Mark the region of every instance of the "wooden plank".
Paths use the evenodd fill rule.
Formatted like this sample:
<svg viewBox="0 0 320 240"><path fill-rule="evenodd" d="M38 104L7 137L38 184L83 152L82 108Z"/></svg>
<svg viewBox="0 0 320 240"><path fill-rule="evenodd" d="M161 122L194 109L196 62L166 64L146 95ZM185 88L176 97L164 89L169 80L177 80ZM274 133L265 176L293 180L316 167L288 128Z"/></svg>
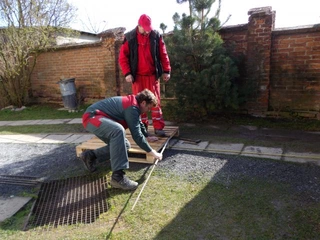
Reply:
<svg viewBox="0 0 320 240"><path fill-rule="evenodd" d="M126 137L129 141L131 145L131 147L128 152L129 158L129 162L149 163L152 164L154 163L154 160L151 154L148 154L137 145L132 138L130 131L127 128L126 133ZM165 137L159 137L159 140L155 142L149 142L150 146L154 149L158 151L162 148L168 139L168 138L172 138L174 136L179 136L179 127L175 126L165 126L164 130L167 136ZM89 149L93 149L92 150L105 146L106 144L98 138L94 136L94 137L85 142L84 142L76 147L76 153L78 157L79 157L82 152ZM148 131L150 136L154 135L154 130L152 126L149 126Z"/></svg>

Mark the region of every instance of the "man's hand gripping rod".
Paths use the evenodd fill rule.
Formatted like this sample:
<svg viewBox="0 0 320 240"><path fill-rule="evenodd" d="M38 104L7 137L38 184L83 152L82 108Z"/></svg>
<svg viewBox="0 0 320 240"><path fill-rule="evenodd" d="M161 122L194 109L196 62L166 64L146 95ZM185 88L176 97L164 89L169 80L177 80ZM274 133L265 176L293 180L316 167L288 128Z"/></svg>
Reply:
<svg viewBox="0 0 320 240"><path fill-rule="evenodd" d="M145 182L144 183L142 188L134 203L134 205L133 205L131 210L132 210L136 207L135 206L137 203L145 187L153 171L159 160L160 159L156 159L155 163L154 163L152 168ZM161 155L163 153L170 139L169 137L166 142L161 151Z"/></svg>

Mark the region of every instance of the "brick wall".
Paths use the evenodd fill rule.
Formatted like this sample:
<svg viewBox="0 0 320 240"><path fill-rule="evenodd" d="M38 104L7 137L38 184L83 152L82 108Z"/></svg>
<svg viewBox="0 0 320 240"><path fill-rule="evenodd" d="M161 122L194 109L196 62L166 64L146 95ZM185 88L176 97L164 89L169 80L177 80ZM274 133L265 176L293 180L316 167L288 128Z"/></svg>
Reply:
<svg viewBox="0 0 320 240"><path fill-rule="evenodd" d="M320 112L320 26L314 26L314 27L295 29L278 30L273 32L271 62L271 75L269 110L280 111L290 110L303 113L312 117Z"/></svg>
<svg viewBox="0 0 320 240"><path fill-rule="evenodd" d="M278 116L282 114L286 115L294 113L301 116L320 119L320 25L298 27L294 28L274 29L275 17L275 12L271 11L271 7L251 9L248 13L250 15L248 24L239 25L221 29L220 33L225 42L225 45L237 56L241 59L240 71L241 79L245 84L253 84L254 88L252 92L252 97L243 108L250 114L263 116L274 115Z"/></svg>
<svg viewBox="0 0 320 240"><path fill-rule="evenodd" d="M119 95L123 89L120 79L119 69L117 59L120 44L116 41L114 37L107 37L98 43L76 46L62 47L42 54L38 57L36 66L33 73L31 83L33 96L39 101L61 102L62 100L60 89L58 82L60 79L75 78L75 84L78 92L81 97L87 99L100 99L109 96Z"/></svg>
<svg viewBox="0 0 320 240"><path fill-rule="evenodd" d="M269 7L252 9L248 11L249 19L248 23L240 25L222 28L220 33L230 51L239 59L240 81L244 84L253 86L250 100L241 108L250 114L259 116L278 115L282 113L296 113L302 116L320 119L320 25L282 29L274 29L275 21L275 12ZM77 46L67 47L43 54L39 57L32 79L32 88L33 94L36 98L51 101L61 101L60 91L58 81L62 78L69 78L74 77L77 88L84 98L91 99L131 93L131 85L126 83L118 65L118 56L121 40L110 34L105 36L100 43Z"/></svg>

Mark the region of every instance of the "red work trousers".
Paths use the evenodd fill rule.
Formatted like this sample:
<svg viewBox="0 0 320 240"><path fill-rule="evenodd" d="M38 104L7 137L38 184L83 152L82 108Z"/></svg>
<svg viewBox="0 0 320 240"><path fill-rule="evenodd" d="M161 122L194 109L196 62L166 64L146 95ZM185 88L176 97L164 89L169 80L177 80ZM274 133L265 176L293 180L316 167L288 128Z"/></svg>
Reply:
<svg viewBox="0 0 320 240"><path fill-rule="evenodd" d="M157 80L155 75L151 75L147 76L138 75L135 77L135 81L132 85L132 91L134 95L147 88L148 89L152 92L154 93L157 98L158 102L158 106L151 109L152 124L153 124L154 129L163 129L165 125L162 113L160 101L160 82ZM147 113L143 113L145 114L141 114L141 120L147 127L148 125L148 117Z"/></svg>

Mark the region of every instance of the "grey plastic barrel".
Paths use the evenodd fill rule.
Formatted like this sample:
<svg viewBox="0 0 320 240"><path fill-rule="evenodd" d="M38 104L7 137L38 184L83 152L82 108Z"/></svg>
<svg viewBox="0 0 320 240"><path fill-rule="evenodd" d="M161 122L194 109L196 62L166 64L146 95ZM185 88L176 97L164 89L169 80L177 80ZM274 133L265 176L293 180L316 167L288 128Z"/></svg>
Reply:
<svg viewBox="0 0 320 240"><path fill-rule="evenodd" d="M68 79L64 79L59 81L60 88L63 101L64 107L73 110L77 108L77 98L76 93L75 78L70 78Z"/></svg>

